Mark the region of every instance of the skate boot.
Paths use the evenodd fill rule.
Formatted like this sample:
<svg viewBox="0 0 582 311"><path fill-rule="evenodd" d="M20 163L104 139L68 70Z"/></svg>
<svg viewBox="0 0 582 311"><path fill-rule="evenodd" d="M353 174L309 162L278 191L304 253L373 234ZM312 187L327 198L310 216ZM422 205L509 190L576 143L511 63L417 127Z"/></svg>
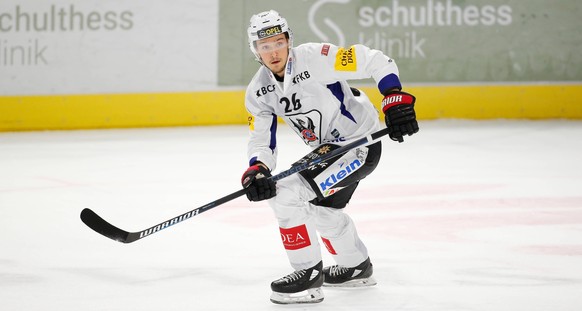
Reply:
<svg viewBox="0 0 582 311"><path fill-rule="evenodd" d="M324 280L324 286L335 287L359 287L372 286L377 284L375 280L372 276L373 272L373 266L369 258L356 267L350 268L336 265L323 268Z"/></svg>
<svg viewBox="0 0 582 311"><path fill-rule="evenodd" d="M271 284L271 288L273 292L270 299L273 303L282 304L311 303L315 303L323 301L324 297L321 288L324 278L322 272L322 263L321 260L318 264L311 268L299 270L272 282Z"/></svg>

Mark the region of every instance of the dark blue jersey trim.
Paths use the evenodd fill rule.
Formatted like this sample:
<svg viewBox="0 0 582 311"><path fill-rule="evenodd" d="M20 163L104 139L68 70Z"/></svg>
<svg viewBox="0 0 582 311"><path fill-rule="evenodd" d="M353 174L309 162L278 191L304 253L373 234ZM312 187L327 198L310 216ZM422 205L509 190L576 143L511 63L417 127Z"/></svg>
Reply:
<svg viewBox="0 0 582 311"><path fill-rule="evenodd" d="M276 150L276 141L277 121L277 117L274 113L272 116L272 123L270 129L270 135L271 135L270 139L270 143L269 147L272 151L274 153L275 148Z"/></svg>
<svg viewBox="0 0 582 311"><path fill-rule="evenodd" d="M355 123L357 123L355 119L351 113L347 110L345 105L344 103L344 99L345 95L342 89L341 84L339 81L337 82L332 84L328 84L327 87L332 93L340 102L340 110L341 114L348 118Z"/></svg>
<svg viewBox="0 0 582 311"><path fill-rule="evenodd" d="M390 74L382 78L378 84L378 88L381 93L386 96L389 92L391 90L397 88L395 89L401 90L402 86L400 81L397 75L393 74Z"/></svg>
<svg viewBox="0 0 582 311"><path fill-rule="evenodd" d="M276 148L276 142L277 120L277 116L274 114L272 114L272 122L270 128L270 138L269 147L271 150L273 154ZM249 161L249 166L252 166L258 159L258 157L254 156L256 157L252 157Z"/></svg>

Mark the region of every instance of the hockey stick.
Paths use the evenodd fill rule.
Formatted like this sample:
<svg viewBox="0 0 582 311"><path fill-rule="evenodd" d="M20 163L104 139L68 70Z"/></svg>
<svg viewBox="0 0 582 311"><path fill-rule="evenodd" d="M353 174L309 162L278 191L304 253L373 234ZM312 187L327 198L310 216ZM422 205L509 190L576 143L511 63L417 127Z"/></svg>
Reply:
<svg viewBox="0 0 582 311"><path fill-rule="evenodd" d="M111 239L124 243L131 243L151 235L152 234L188 219L241 196L247 192L244 188L235 192L209 203L168 220L144 230L135 232L129 232L121 229L109 223L89 208L83 209L80 215L82 221L89 227L98 233ZM312 166L335 157L343 154L354 148L376 140L389 133L387 127L381 130L332 151L306 163L293 166L289 169L275 175L270 178L276 181L302 171Z"/></svg>

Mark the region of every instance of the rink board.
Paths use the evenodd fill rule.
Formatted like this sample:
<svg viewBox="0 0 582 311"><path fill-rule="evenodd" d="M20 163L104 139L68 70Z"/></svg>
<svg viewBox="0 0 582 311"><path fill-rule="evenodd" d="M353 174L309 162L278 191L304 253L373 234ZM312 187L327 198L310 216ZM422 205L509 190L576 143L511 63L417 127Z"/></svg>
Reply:
<svg viewBox="0 0 582 311"><path fill-rule="evenodd" d="M239 124L244 124L248 116L244 108L244 91L238 90L222 91L179 93L68 95L34 96L0 96L0 131L53 130L76 129L150 127ZM470 119L495 119L499 118L514 119L582 119L582 84L567 84L541 85L532 84L528 85L514 85L416 86L405 89L417 97L416 107L419 119L457 118ZM375 87L361 87L377 106L381 100L381 96Z"/></svg>

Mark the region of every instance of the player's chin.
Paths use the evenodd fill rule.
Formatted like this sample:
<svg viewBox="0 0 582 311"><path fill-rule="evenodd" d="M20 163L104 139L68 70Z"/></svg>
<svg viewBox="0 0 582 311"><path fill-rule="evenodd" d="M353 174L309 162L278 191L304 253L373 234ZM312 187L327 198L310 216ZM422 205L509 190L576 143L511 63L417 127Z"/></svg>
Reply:
<svg viewBox="0 0 582 311"><path fill-rule="evenodd" d="M279 73L279 72L283 71L284 66L280 63L276 63L278 64L270 64L272 65L268 68L272 70L271 71L275 73Z"/></svg>

